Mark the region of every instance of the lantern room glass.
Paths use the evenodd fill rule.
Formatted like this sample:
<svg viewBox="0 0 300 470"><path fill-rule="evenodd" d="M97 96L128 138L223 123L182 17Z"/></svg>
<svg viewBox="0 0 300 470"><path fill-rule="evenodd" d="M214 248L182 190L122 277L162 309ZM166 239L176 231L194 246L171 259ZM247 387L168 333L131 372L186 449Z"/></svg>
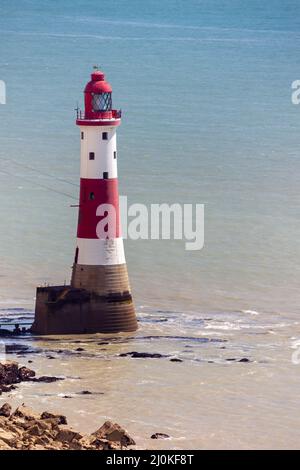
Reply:
<svg viewBox="0 0 300 470"><path fill-rule="evenodd" d="M106 111L111 111L112 107L112 100L111 93L109 92L107 93L97 94L93 94L92 102L93 110L93 111L97 112Z"/></svg>

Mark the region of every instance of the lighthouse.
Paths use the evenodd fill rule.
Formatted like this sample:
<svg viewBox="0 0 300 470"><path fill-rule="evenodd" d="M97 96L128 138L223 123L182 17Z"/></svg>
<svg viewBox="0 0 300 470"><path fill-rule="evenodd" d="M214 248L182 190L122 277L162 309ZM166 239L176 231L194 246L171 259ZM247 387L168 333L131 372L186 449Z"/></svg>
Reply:
<svg viewBox="0 0 300 470"><path fill-rule="evenodd" d="M84 111L77 110L76 123L79 129L81 147L80 164L80 186L77 234L73 267L70 285L64 286L37 287L35 318L31 332L42 334L114 333L125 331L133 331L137 329L137 322L129 282L121 231L119 201L117 163L118 159L116 134L121 121L121 112L112 106L112 87L105 79L104 72L95 69L84 90Z"/></svg>

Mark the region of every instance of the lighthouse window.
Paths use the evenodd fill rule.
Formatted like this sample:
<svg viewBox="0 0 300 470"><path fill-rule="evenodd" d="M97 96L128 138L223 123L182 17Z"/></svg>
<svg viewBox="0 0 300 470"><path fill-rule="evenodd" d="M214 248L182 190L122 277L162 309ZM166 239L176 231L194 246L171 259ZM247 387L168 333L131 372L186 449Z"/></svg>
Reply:
<svg viewBox="0 0 300 470"><path fill-rule="evenodd" d="M95 158L95 153L94 152L90 152L89 155L89 160L94 160Z"/></svg>
<svg viewBox="0 0 300 470"><path fill-rule="evenodd" d="M103 132L102 135L102 140L108 140L108 133L107 132Z"/></svg>
<svg viewBox="0 0 300 470"><path fill-rule="evenodd" d="M95 198L95 196L94 192L91 192L89 195L89 199L92 200L96 199Z"/></svg>
<svg viewBox="0 0 300 470"><path fill-rule="evenodd" d="M109 174L107 173L109 172L103 172L103 179L108 179Z"/></svg>
<svg viewBox="0 0 300 470"><path fill-rule="evenodd" d="M117 153L118 152L114 151L114 159L118 158L117 157Z"/></svg>
<svg viewBox="0 0 300 470"><path fill-rule="evenodd" d="M74 262L76 265L78 263L79 249L77 246L75 253L75 257Z"/></svg>
<svg viewBox="0 0 300 470"><path fill-rule="evenodd" d="M110 111L112 108L112 101L111 94L109 91L108 93L96 94L93 95L92 102L93 110L97 112L98 111Z"/></svg>
<svg viewBox="0 0 300 470"><path fill-rule="evenodd" d="M84 132L81 132L81 140L84 140Z"/></svg>

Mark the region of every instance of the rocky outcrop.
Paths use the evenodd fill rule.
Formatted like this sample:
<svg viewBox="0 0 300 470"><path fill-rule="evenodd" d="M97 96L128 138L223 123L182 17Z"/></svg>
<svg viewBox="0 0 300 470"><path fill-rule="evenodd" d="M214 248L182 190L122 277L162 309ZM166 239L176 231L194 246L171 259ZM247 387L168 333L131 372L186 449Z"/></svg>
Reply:
<svg viewBox="0 0 300 470"><path fill-rule="evenodd" d="M125 429L115 423L108 421L91 435L86 435L80 432L74 430L68 426L66 417L62 415L58 415L45 411L41 415L35 412L26 406L22 405L13 412L11 412L11 406L7 403L0 408L0 450L108 450L113 449L117 450L135 444L134 440L129 436Z"/></svg>
<svg viewBox="0 0 300 470"><path fill-rule="evenodd" d="M50 383L59 380L63 380L63 378L43 376L36 379L36 372L24 366L19 368L18 362L8 361L4 363L0 363L0 396L4 392L8 392L15 389L15 385L23 381L42 382Z"/></svg>

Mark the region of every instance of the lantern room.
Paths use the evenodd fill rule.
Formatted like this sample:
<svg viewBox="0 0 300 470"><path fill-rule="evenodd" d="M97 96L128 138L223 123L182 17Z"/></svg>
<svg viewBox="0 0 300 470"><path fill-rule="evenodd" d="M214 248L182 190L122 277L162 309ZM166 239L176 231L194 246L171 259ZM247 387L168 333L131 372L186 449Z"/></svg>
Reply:
<svg viewBox="0 0 300 470"><path fill-rule="evenodd" d="M83 124L83 121L104 120L119 120L121 116L121 112L112 108L112 86L105 80L105 76L103 72L98 69L91 74L91 80L87 84L84 91L85 101L85 109L84 113L78 112L77 120L77 124Z"/></svg>

